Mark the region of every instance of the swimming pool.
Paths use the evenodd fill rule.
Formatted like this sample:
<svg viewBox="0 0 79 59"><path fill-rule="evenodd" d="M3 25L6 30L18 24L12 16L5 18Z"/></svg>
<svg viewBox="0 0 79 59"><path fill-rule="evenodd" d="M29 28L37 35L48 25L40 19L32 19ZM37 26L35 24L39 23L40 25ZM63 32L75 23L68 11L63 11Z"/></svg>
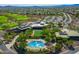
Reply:
<svg viewBox="0 0 79 59"><path fill-rule="evenodd" d="M28 45L29 47L40 48L44 47L46 45L41 41L32 41L28 43Z"/></svg>

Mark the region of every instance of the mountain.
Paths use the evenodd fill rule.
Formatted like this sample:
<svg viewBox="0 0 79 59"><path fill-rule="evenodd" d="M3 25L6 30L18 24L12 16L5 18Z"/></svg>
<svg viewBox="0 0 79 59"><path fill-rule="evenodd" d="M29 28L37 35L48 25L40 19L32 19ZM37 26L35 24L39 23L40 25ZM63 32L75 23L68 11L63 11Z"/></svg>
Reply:
<svg viewBox="0 0 79 59"><path fill-rule="evenodd" d="M70 7L79 7L79 4L67 4L69 5L65 4L67 5L48 5L44 6L46 5L36 6L28 6L30 5L26 6L28 5L25 6L21 5L23 6L19 5L21 6L13 5L0 6L0 8L57 8Z"/></svg>

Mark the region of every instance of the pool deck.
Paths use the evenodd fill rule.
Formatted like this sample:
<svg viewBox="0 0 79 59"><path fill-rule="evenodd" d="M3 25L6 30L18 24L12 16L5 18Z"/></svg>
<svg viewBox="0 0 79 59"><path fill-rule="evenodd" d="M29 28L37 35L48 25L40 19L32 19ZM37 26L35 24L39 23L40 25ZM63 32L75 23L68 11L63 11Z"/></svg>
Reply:
<svg viewBox="0 0 79 59"><path fill-rule="evenodd" d="M46 43L44 40L40 39L28 39L26 40L29 44L29 42L36 41L40 41L44 43Z"/></svg>

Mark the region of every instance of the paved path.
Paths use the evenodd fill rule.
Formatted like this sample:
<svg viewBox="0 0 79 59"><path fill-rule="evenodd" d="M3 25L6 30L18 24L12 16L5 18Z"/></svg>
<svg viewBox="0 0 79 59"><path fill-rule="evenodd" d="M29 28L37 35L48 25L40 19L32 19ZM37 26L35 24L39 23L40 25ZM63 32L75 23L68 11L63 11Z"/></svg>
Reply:
<svg viewBox="0 0 79 59"><path fill-rule="evenodd" d="M11 48L14 44L16 41L16 39L20 36L18 35L16 36L15 37L12 41L11 43L6 45L7 48Z"/></svg>

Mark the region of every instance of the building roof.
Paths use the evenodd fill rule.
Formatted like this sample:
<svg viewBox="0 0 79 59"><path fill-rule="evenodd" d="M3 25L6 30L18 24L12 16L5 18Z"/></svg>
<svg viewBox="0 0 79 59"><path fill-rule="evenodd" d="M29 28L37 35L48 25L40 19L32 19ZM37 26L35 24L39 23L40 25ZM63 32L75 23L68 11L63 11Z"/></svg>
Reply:
<svg viewBox="0 0 79 59"><path fill-rule="evenodd" d="M31 27L43 27L45 25L37 24L32 24Z"/></svg>
<svg viewBox="0 0 79 59"><path fill-rule="evenodd" d="M67 37L74 36L72 37L76 36L79 37L79 33L77 31L71 30L69 30L65 33L67 33L67 35L61 34L58 32L56 34L57 37Z"/></svg>
<svg viewBox="0 0 79 59"><path fill-rule="evenodd" d="M68 36L79 36L79 33L76 31L71 30L68 32Z"/></svg>
<svg viewBox="0 0 79 59"><path fill-rule="evenodd" d="M56 36L59 37L65 38L69 38L68 35L60 35L60 33L58 32L56 32Z"/></svg>
<svg viewBox="0 0 79 59"><path fill-rule="evenodd" d="M46 22L41 22L39 23L35 23L30 26L33 27L42 27L47 25L49 25L44 23Z"/></svg>

